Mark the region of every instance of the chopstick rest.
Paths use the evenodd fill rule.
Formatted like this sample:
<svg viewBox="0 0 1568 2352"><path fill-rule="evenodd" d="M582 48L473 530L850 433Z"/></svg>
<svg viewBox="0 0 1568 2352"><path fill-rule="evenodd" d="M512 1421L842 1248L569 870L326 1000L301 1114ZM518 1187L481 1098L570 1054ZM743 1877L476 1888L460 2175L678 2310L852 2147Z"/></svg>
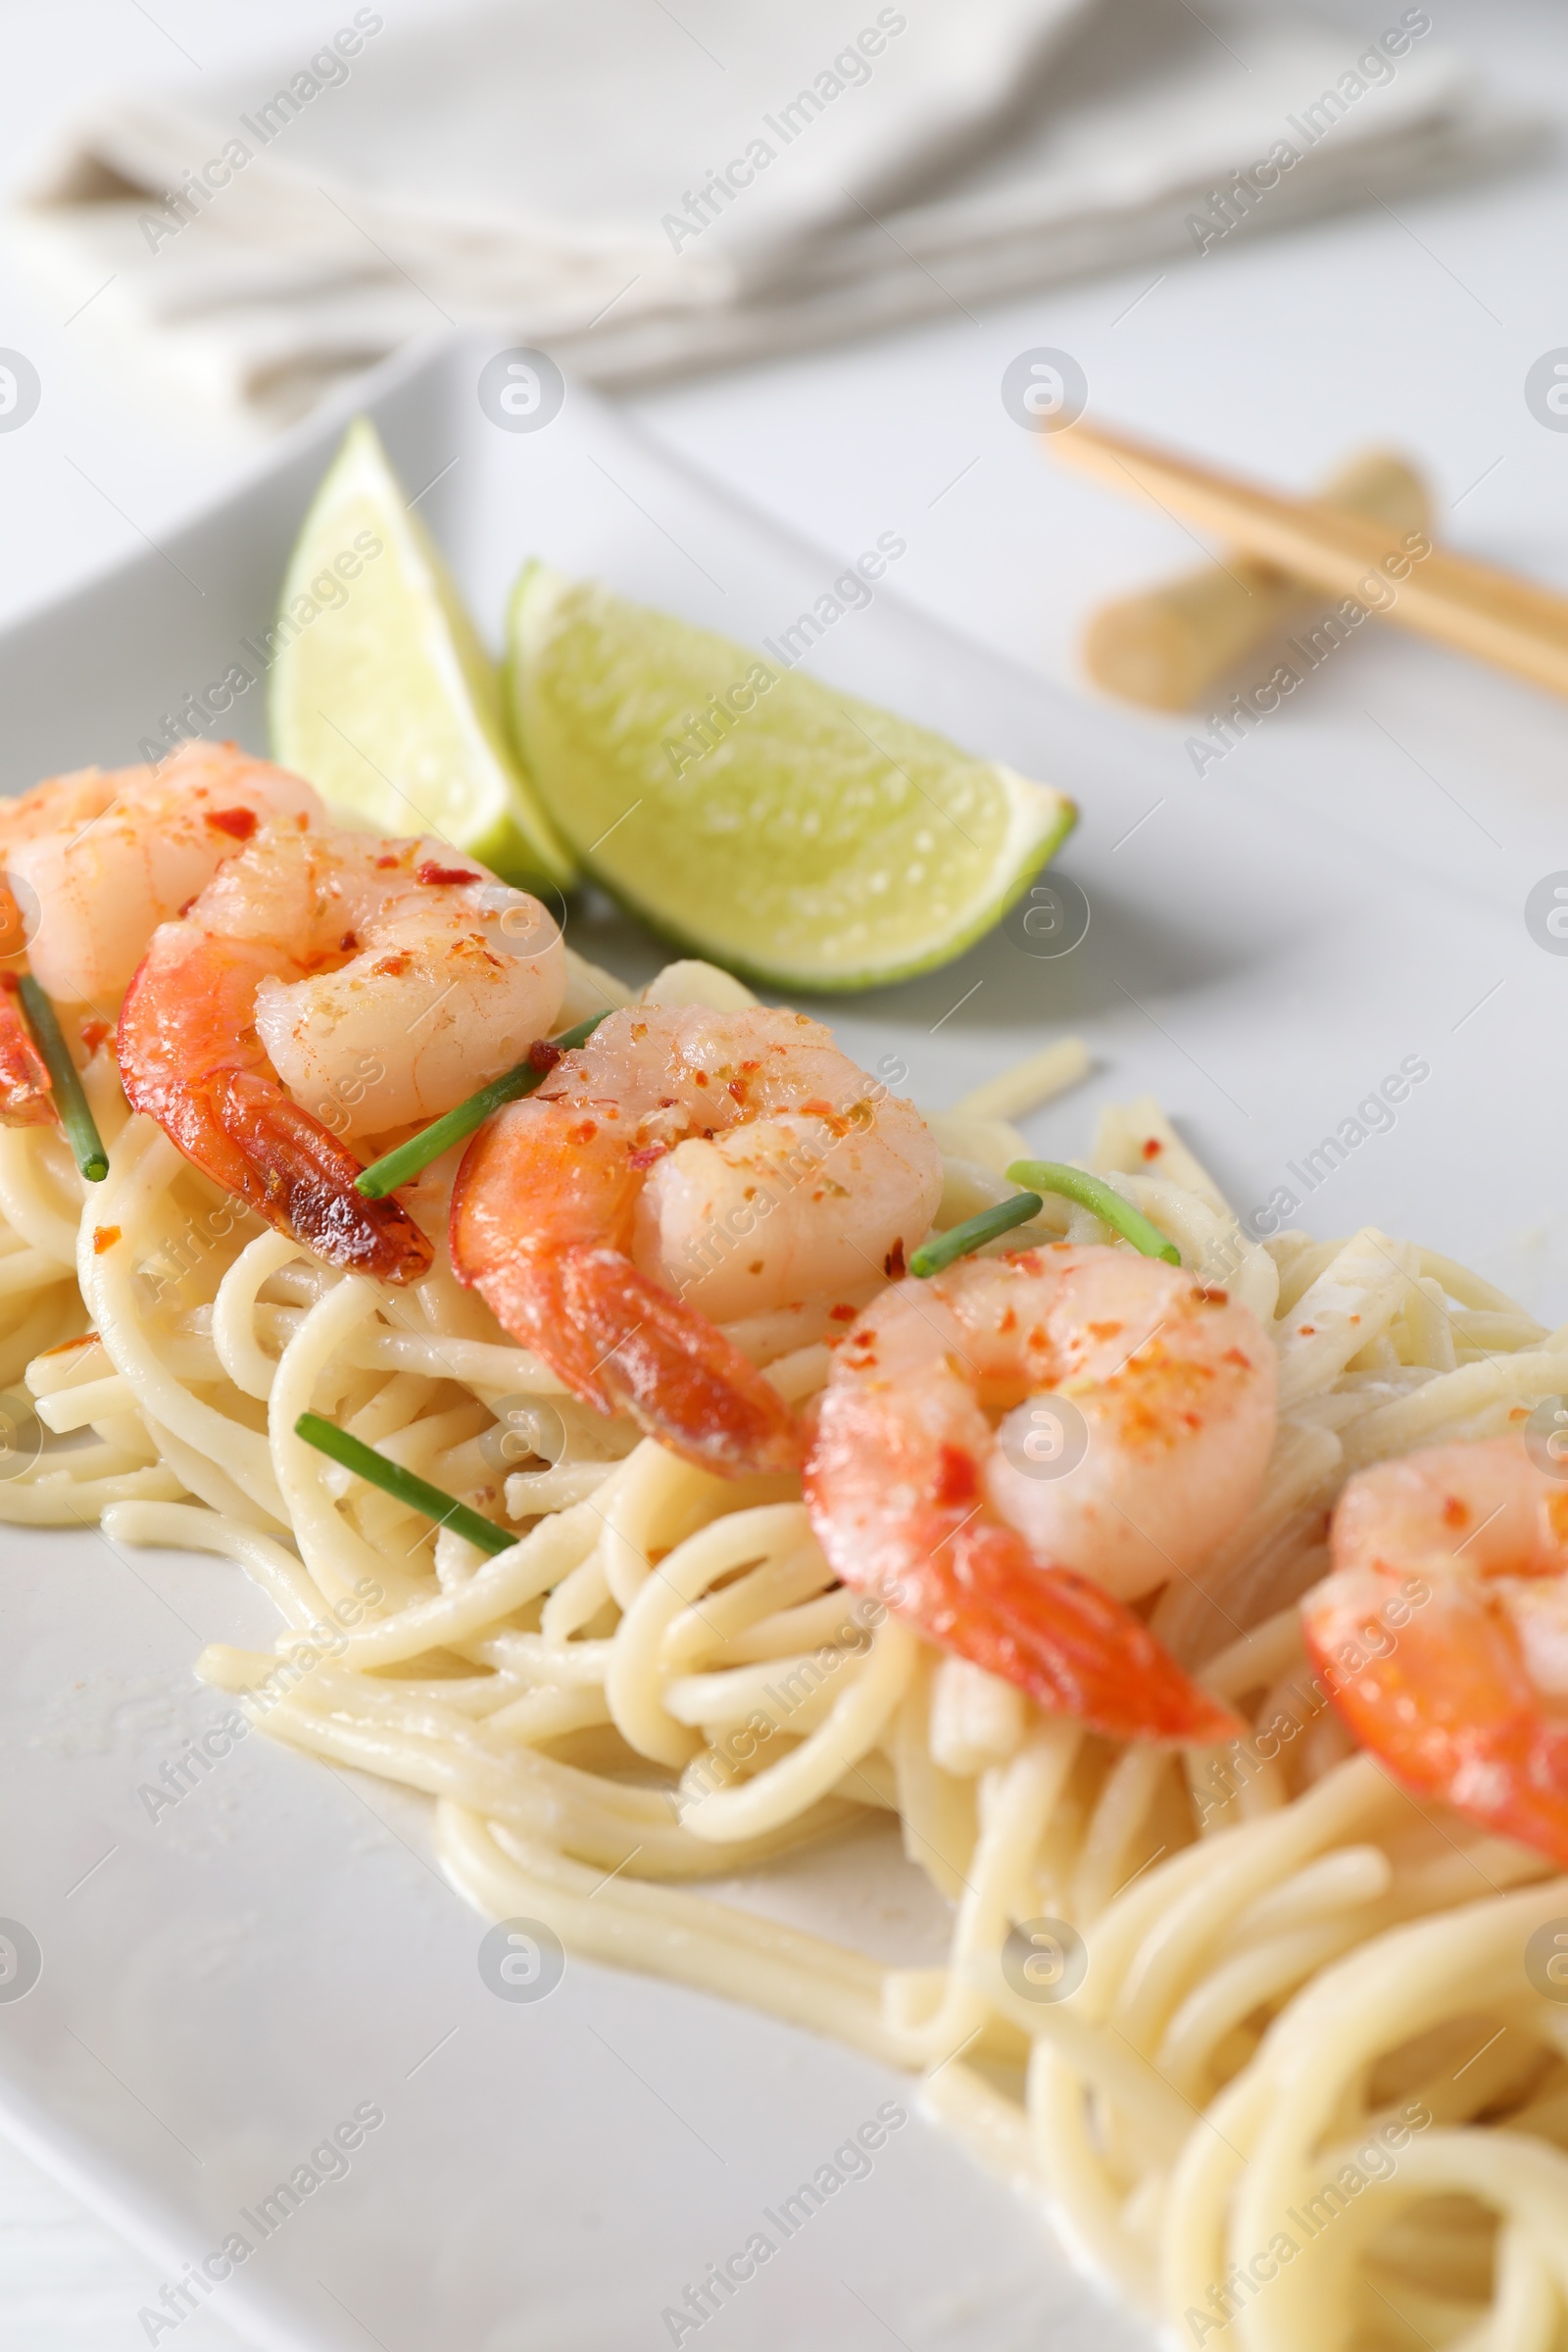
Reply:
<svg viewBox="0 0 1568 2352"><path fill-rule="evenodd" d="M1313 592L1310 583L1235 549L1224 560L1210 562L1141 594L1102 605L1090 618L1083 640L1083 660L1090 678L1109 693L1161 710L1191 708L1250 650L1295 621ZM1431 519L1427 485L1400 454L1373 448L1354 457L1325 483L1319 495L1324 504L1405 531L1426 529Z"/></svg>
<svg viewBox="0 0 1568 2352"><path fill-rule="evenodd" d="M1403 535L1389 523L1351 514L1319 500L1293 498L1082 419L1049 436L1050 451L1074 470L1123 492L1149 499L1168 514L1210 532L1252 557L1342 598L1353 598L1395 623L1568 696L1568 600L1541 586L1431 543L1422 533Z"/></svg>

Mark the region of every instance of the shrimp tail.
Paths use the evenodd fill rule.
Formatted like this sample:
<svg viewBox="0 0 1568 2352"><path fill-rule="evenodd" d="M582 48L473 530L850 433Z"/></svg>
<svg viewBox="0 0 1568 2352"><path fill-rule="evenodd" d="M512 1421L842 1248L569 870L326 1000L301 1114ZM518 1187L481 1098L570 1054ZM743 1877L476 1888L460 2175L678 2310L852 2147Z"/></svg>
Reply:
<svg viewBox="0 0 1568 2352"><path fill-rule="evenodd" d="M8 990L0 994L0 1124L21 1127L50 1124L57 1118L51 1078L23 1016L16 996Z"/></svg>
<svg viewBox="0 0 1568 2352"><path fill-rule="evenodd" d="M1013 1530L975 1523L904 1571L886 1596L891 1606L943 1646L1022 1689L1042 1707L1073 1716L1107 1738L1205 1745L1244 1735L1240 1720L1200 1690L1127 1605L1075 1570L1042 1567Z"/></svg>
<svg viewBox="0 0 1568 2352"><path fill-rule="evenodd" d="M363 1161L270 1079L256 1072L226 1071L214 1074L210 1099L214 1120L232 1151L237 1180L230 1187L280 1230L292 1234L329 1263L350 1267L395 1283L408 1283L427 1274L434 1258L430 1241L395 1200L371 1200L355 1190Z"/></svg>
<svg viewBox="0 0 1568 2352"><path fill-rule="evenodd" d="M940 1636L946 1645L1024 1689L1039 1704L1074 1715L1106 1737L1205 1745L1245 1734L1245 1725L1199 1687L1129 1607L1080 1572L1058 1567L1042 1568L1012 1529L977 1524L955 1538L951 1573L939 1551L926 1580L938 1589L922 1596L922 1603L954 1614Z"/></svg>
<svg viewBox="0 0 1568 2352"><path fill-rule="evenodd" d="M830 1393L805 1475L805 1492L814 1530L830 1564L845 1584L873 1592L927 1639L1015 1685L1046 1709L1074 1716L1107 1738L1206 1745L1244 1735L1245 1725L1199 1687L1127 1605L1077 1571L1041 1563L1017 1530L982 1514L973 1461L956 1446L935 1446L930 1463L919 1465L934 1481L907 1512L886 1513L886 1495L908 1478L910 1462L885 1456L851 1511L833 1500L847 1457L863 1448L859 1415L847 1398Z"/></svg>
<svg viewBox="0 0 1568 2352"><path fill-rule="evenodd" d="M270 968L266 945L233 942L220 964L204 958L205 937L194 924L168 923L155 935L122 1007L118 1041L122 1082L132 1108L155 1119L188 1159L282 1232L288 1232L327 1261L399 1284L420 1279L433 1263L432 1244L397 1200L366 1199L355 1188L364 1163L311 1112L293 1101L270 1070L249 1024L258 978Z"/></svg>
<svg viewBox="0 0 1568 2352"><path fill-rule="evenodd" d="M622 1251L607 1246L569 1245L516 1251L476 1278L475 1285L506 1329L542 1355L578 1397L608 1414L625 1412L667 1447L710 1472L727 1477L796 1468L801 1443L788 1408L767 1381L715 1326L639 1271Z"/></svg>
<svg viewBox="0 0 1568 2352"><path fill-rule="evenodd" d="M1544 1715L1516 1630L1502 1612L1458 1585L1439 1589L1392 1635L1372 1596L1331 1578L1301 1605L1306 1648L1348 1729L1412 1793L1441 1800L1568 1867L1568 1721Z"/></svg>
<svg viewBox="0 0 1568 2352"><path fill-rule="evenodd" d="M133 1107L156 1117L189 1159L280 1231L290 1233L327 1261L396 1283L416 1281L428 1271L433 1257L430 1242L396 1200L368 1200L354 1189L363 1162L270 1079L256 1072L226 1068L168 1098L129 1079L125 1089Z"/></svg>
<svg viewBox="0 0 1568 2352"><path fill-rule="evenodd" d="M1072 1715L1113 1740L1177 1740L1192 1748L1242 1738L1245 1724L1203 1692L1128 1606L1075 1569L1051 1569L1040 1562L1015 1529L941 1507L913 1513L894 1548L869 1514L855 1528L834 1512L813 1506L811 1521L830 1565L848 1585L873 1592L927 1639L1012 1684L1055 1715ZM816 1505L821 1445L807 1469L807 1504Z"/></svg>

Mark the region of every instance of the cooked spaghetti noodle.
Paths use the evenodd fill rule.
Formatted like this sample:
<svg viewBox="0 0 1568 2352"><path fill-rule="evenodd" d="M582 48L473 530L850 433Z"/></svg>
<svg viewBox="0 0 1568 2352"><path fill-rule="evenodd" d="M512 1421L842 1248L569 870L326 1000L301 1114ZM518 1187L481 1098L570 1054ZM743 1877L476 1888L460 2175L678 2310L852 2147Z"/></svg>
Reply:
<svg viewBox="0 0 1568 2352"><path fill-rule="evenodd" d="M1254 1243L1151 1102L1104 1114L1090 1163L1179 1247L1184 1264L1251 1306L1278 1348L1281 1419L1263 1493L1200 1579L1173 1579L1152 1609L1152 1630L1253 1729L1228 1749L1116 1745L927 1642L830 1575L792 1478L718 1479L582 1406L444 1270L405 1290L326 1267L224 1199L147 1119L129 1117L104 1053L85 1075L112 1172L88 1188L54 1129L0 1129L0 1384L25 1383L47 1431L67 1440L0 1485L0 1518L40 1526L101 1521L113 1541L203 1548L237 1561L272 1597L285 1624L275 1655L209 1648L199 1667L278 1740L429 1793L446 1871L482 1913L544 1921L571 1952L703 1985L929 2075L927 2101L997 2171L1048 2206L1079 2255L1192 2344L1297 2352L1438 2342L1549 2352L1568 2324L1568 2013L1524 1952L1568 1916L1568 1886L1543 1857L1409 1796L1348 1740L1304 1657L1295 1600L1325 1572L1325 1512L1351 1470L1427 1443L1500 1433L1568 1383L1568 1343L1448 1259L1369 1229L1342 1241ZM901 1970L692 1889L877 1820L953 1907L946 1964ZM314 1409L455 1495L517 1526L516 1544L489 1558L312 1451L294 1429ZM1004 1197L1024 1092L929 1118L946 1158L939 1230ZM843 1324L828 1295L726 1328L792 1404L821 1388ZM998 1248L1113 1238L1088 1211L1056 1199Z"/></svg>

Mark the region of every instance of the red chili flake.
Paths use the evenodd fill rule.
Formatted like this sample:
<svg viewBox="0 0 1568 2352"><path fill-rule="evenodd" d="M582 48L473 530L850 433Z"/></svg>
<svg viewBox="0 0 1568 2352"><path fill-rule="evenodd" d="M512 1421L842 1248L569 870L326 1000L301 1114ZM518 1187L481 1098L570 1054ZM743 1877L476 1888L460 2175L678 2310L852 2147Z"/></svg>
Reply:
<svg viewBox="0 0 1568 2352"><path fill-rule="evenodd" d="M829 1320L853 1322L858 1310L853 1304L839 1303L829 1309Z"/></svg>
<svg viewBox="0 0 1568 2352"><path fill-rule="evenodd" d="M898 1280L903 1278L906 1272L906 1261L903 1242L901 1237L895 1240L884 1260L884 1271L889 1280Z"/></svg>
<svg viewBox="0 0 1568 2352"><path fill-rule="evenodd" d="M1162 1142L1157 1138L1150 1137L1142 1145L1142 1155L1147 1161L1157 1157L1164 1148Z"/></svg>
<svg viewBox="0 0 1568 2352"><path fill-rule="evenodd" d="M421 884L430 886L457 885L477 882L480 876L468 870L444 866L433 860L426 860L416 868L416 879Z"/></svg>
<svg viewBox="0 0 1568 2352"><path fill-rule="evenodd" d="M999 1321L999 1334L1009 1334L1015 1330L1017 1325L1016 1309L1009 1305L1004 1310Z"/></svg>
<svg viewBox="0 0 1568 2352"><path fill-rule="evenodd" d="M101 1019L94 1019L83 1023L80 1034L82 1045L89 1054L94 1053L110 1034L111 1024Z"/></svg>
<svg viewBox="0 0 1568 2352"><path fill-rule="evenodd" d="M632 1151L627 1156L627 1166L639 1171L646 1170L667 1154L669 1146L657 1142Z"/></svg>
<svg viewBox="0 0 1568 2352"><path fill-rule="evenodd" d="M358 934L353 930L348 930L342 936L339 943L339 951L346 954L353 953L359 946Z"/></svg>
<svg viewBox="0 0 1568 2352"><path fill-rule="evenodd" d="M943 1444L938 1450L938 1470L932 1497L939 1504L957 1504L973 1501L978 1492L978 1478L975 1460L965 1449L951 1444Z"/></svg>
<svg viewBox="0 0 1568 2352"><path fill-rule="evenodd" d="M1124 1325L1119 1320L1105 1322L1090 1322L1086 1327L1090 1334L1097 1339L1102 1340L1117 1337L1124 1329Z"/></svg>
<svg viewBox="0 0 1568 2352"><path fill-rule="evenodd" d="M737 1103L744 1106L746 1100L745 1089L739 1081L732 1081L728 1083L727 1091Z"/></svg>
<svg viewBox="0 0 1568 2352"><path fill-rule="evenodd" d="M700 1071L695 1074L695 1084L700 1087L706 1087L709 1083L709 1078L707 1073Z"/></svg>
<svg viewBox="0 0 1568 2352"><path fill-rule="evenodd" d="M542 1073L551 1070L562 1058L562 1050L546 1039L536 1039L529 1047L526 1060L531 1068Z"/></svg>
<svg viewBox="0 0 1568 2352"><path fill-rule="evenodd" d="M375 860L375 864L378 869L389 869L394 868L399 864L400 860L396 855L381 855Z"/></svg>
<svg viewBox="0 0 1568 2352"><path fill-rule="evenodd" d="M591 1142L598 1132L596 1123L591 1120L584 1120L568 1132L567 1141L573 1144L584 1146Z"/></svg>
<svg viewBox="0 0 1568 2352"><path fill-rule="evenodd" d="M1221 1306L1228 1303L1229 1293L1225 1288L1216 1286L1199 1285L1199 1295L1211 1304Z"/></svg>
<svg viewBox="0 0 1568 2352"><path fill-rule="evenodd" d="M114 1247L122 1237L122 1229L117 1225L95 1228L93 1238L94 1254L103 1254Z"/></svg>
<svg viewBox="0 0 1568 2352"><path fill-rule="evenodd" d="M1470 1514L1468 1507L1459 1497L1451 1495L1445 1498L1442 1515L1446 1526L1456 1529L1466 1526L1469 1522Z"/></svg>
<svg viewBox="0 0 1568 2352"><path fill-rule="evenodd" d="M750 1262L748 1272L754 1276L761 1274L763 1268L763 1261L759 1260Z"/></svg>
<svg viewBox="0 0 1568 2352"><path fill-rule="evenodd" d="M407 953L395 952L381 957L371 966L372 976L400 977L410 968L411 958Z"/></svg>
<svg viewBox="0 0 1568 2352"><path fill-rule="evenodd" d="M1309 1325L1298 1326L1298 1336L1315 1336L1316 1327Z"/></svg>
<svg viewBox="0 0 1568 2352"><path fill-rule="evenodd" d="M1222 1360L1248 1370L1251 1369L1251 1359L1238 1346L1225 1350Z"/></svg>
<svg viewBox="0 0 1568 2352"><path fill-rule="evenodd" d="M239 841L248 840L257 829L258 817L254 810L244 808L236 808L225 810L207 812L205 822Z"/></svg>
<svg viewBox="0 0 1568 2352"><path fill-rule="evenodd" d="M20 993L20 979L18 975L10 972L0 973L0 988L9 993Z"/></svg>

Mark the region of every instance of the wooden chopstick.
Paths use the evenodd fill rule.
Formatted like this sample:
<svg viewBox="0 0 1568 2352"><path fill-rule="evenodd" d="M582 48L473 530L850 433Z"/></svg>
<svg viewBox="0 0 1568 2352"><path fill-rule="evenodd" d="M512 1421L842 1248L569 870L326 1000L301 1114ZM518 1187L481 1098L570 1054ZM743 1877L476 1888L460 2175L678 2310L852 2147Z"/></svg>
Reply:
<svg viewBox="0 0 1568 2352"><path fill-rule="evenodd" d="M1162 710L1191 709L1251 650L1303 619L1316 588L1231 547L1220 557L1141 592L1107 602L1091 613L1082 638L1083 666L1096 685L1122 698ZM1315 494L1322 503L1402 532L1425 532L1432 518L1427 486L1402 456L1389 449L1367 449L1342 466Z"/></svg>
<svg viewBox="0 0 1568 2352"><path fill-rule="evenodd" d="M1147 497L1174 516L1219 535L1229 544L1339 596L1354 598L1392 621L1568 696L1568 600L1528 580L1433 545L1423 534L1400 534L1389 525L1360 518L1316 500L1285 496L1082 418L1044 437L1054 456L1078 472L1126 493Z"/></svg>

